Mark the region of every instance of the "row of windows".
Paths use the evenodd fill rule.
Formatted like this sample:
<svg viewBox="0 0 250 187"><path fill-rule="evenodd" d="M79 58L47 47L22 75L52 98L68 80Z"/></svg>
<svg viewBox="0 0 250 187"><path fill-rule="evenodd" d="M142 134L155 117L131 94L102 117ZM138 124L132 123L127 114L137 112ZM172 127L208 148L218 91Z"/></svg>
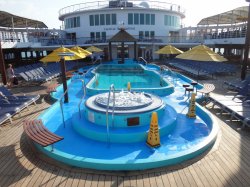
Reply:
<svg viewBox="0 0 250 187"><path fill-rule="evenodd" d="M106 40L106 32L91 32L90 35L90 39L93 40L98 40L103 39L101 40Z"/></svg>
<svg viewBox="0 0 250 187"><path fill-rule="evenodd" d="M180 25L180 19L179 18L175 16L165 15L164 18L164 24L167 26L179 27Z"/></svg>
<svg viewBox="0 0 250 187"><path fill-rule="evenodd" d="M89 20L90 26L108 25L116 25L117 20L116 18L116 14L97 14L95 15L89 15Z"/></svg>
<svg viewBox="0 0 250 187"><path fill-rule="evenodd" d="M90 32L90 39L93 40L105 39L106 41L106 32ZM155 31L139 31L139 38L145 38L143 37L150 38L148 37L153 38L154 38L155 34Z"/></svg>
<svg viewBox="0 0 250 187"><path fill-rule="evenodd" d="M155 25L155 14L147 14L139 13L141 14L137 13L129 13L128 16L128 25Z"/></svg>
<svg viewBox="0 0 250 187"><path fill-rule="evenodd" d="M80 26L80 17L79 16L77 17L67 18L65 21L65 27L66 29L71 28L81 27Z"/></svg>
<svg viewBox="0 0 250 187"><path fill-rule="evenodd" d="M153 31L139 31L139 39L141 39L145 37L146 38L154 38L155 34L155 32Z"/></svg>

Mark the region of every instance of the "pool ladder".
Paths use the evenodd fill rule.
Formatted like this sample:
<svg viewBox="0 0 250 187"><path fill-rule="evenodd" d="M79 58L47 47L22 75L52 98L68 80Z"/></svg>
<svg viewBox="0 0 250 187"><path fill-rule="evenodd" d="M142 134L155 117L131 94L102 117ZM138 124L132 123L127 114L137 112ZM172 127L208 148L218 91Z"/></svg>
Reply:
<svg viewBox="0 0 250 187"><path fill-rule="evenodd" d="M148 63L143 57L139 57L139 60L144 62L145 64L146 67Z"/></svg>
<svg viewBox="0 0 250 187"><path fill-rule="evenodd" d="M64 127L65 129L65 120L63 106L63 99L65 95L68 91L70 87L70 85L68 88L63 94L60 98L59 100L60 106L62 117ZM86 88L85 81L82 79L74 79L76 80L72 80L71 83L73 82L80 81L82 82L82 87L84 94L79 104L78 103L79 110L79 114L80 112L80 105L83 99L84 97L85 99L86 93Z"/></svg>
<svg viewBox="0 0 250 187"><path fill-rule="evenodd" d="M110 87L108 95L107 105L106 112L106 120L107 136L107 140L108 144L110 143L110 139L109 126L109 105L110 101L111 93L113 93L113 100L112 115L112 127L114 127L114 116L115 100L115 89L114 84L111 84Z"/></svg>

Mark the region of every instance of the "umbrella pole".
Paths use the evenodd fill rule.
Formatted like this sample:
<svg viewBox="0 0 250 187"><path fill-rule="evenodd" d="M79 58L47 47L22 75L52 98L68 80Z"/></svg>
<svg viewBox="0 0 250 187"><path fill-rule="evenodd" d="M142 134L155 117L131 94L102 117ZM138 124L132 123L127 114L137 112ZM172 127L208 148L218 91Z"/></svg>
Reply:
<svg viewBox="0 0 250 187"><path fill-rule="evenodd" d="M64 94L64 103L68 103L68 91L66 79L66 73L65 60L63 56L60 60L61 69L62 75L62 79Z"/></svg>

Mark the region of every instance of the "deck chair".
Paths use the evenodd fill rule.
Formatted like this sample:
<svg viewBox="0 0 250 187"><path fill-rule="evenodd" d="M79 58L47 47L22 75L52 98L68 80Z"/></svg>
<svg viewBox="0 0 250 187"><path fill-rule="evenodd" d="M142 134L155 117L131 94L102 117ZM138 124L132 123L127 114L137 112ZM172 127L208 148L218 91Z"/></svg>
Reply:
<svg viewBox="0 0 250 187"><path fill-rule="evenodd" d="M32 104L32 103L36 105L36 101L40 98L40 95L27 95L22 93L22 95L15 95L10 92L6 87L2 86L0 86L0 98L3 99L7 99L9 101L21 103L26 103L28 105Z"/></svg>

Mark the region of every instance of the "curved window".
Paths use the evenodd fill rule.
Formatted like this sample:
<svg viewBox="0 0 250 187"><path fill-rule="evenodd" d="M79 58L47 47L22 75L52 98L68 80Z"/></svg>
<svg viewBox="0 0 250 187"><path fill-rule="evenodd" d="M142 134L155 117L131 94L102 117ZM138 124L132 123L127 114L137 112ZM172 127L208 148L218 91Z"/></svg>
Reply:
<svg viewBox="0 0 250 187"><path fill-rule="evenodd" d="M180 27L180 18L176 16L165 15L164 18L164 25L169 26L176 27Z"/></svg>
<svg viewBox="0 0 250 187"><path fill-rule="evenodd" d="M155 25L155 14L147 14L139 13L141 14L137 13L128 13L128 25Z"/></svg>
<svg viewBox="0 0 250 187"><path fill-rule="evenodd" d="M80 27L80 17L78 16L79 17L74 17L65 19L64 24L65 22L65 29L71 28Z"/></svg>
<svg viewBox="0 0 250 187"><path fill-rule="evenodd" d="M94 15L89 15L89 25L92 26L107 25L116 25L117 23L117 21L116 14L96 14Z"/></svg>

